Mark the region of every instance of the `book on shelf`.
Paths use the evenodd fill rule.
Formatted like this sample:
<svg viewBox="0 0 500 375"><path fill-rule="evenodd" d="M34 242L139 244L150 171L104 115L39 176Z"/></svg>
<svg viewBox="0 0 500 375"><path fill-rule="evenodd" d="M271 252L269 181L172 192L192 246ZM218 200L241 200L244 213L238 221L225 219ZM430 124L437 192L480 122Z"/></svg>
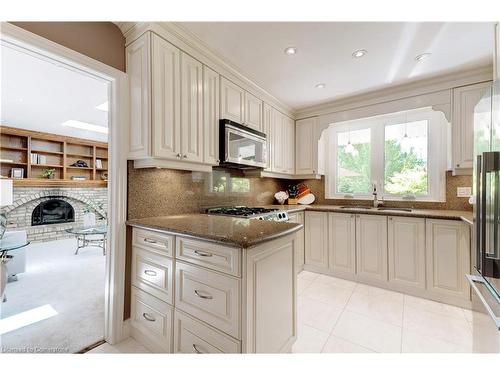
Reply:
<svg viewBox="0 0 500 375"><path fill-rule="evenodd" d="M76 181L84 181L88 179L84 176L71 176L71 180Z"/></svg>
<svg viewBox="0 0 500 375"><path fill-rule="evenodd" d="M34 164L46 164L46 157L45 155L41 155L36 153L31 153L31 163Z"/></svg>
<svg viewBox="0 0 500 375"><path fill-rule="evenodd" d="M96 159L96 168L100 169L104 168L102 166L102 160L100 159Z"/></svg>
<svg viewBox="0 0 500 375"><path fill-rule="evenodd" d="M0 163L14 163L14 160L12 159L0 159Z"/></svg>

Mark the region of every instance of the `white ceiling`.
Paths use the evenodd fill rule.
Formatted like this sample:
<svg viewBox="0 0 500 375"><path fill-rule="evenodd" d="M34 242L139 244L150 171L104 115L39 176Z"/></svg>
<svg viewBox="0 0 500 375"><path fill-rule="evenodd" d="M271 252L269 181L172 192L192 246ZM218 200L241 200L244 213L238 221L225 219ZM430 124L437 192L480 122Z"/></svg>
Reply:
<svg viewBox="0 0 500 375"><path fill-rule="evenodd" d="M1 124L18 128L101 141L107 141L107 134L98 133L64 126L61 124L68 120L76 120L102 126L108 126L108 113L94 108L108 100L108 83L80 72L71 70L63 66L57 65L39 58L2 45L1 50L1 97L0 118Z"/></svg>
<svg viewBox="0 0 500 375"><path fill-rule="evenodd" d="M182 22L178 24L197 36L203 43L223 57L241 72L286 104L296 109L356 94L459 70L491 64L493 44L493 23L404 23L306 22ZM359 48L369 51L363 58L353 59L351 53ZM298 54L291 56L285 55L283 51L288 45L298 48ZM421 53L433 53L428 59L418 62L414 58ZM325 89L314 88L317 83L326 83Z"/></svg>

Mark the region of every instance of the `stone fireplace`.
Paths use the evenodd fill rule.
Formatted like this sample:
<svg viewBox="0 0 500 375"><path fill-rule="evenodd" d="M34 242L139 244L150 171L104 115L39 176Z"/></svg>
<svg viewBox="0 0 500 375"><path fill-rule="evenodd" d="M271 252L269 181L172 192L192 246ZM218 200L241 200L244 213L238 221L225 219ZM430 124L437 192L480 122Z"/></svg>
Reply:
<svg viewBox="0 0 500 375"><path fill-rule="evenodd" d="M55 188L33 187L14 187L13 205L2 208L7 217L7 230L26 230L30 242L41 242L71 237L65 230L72 227L83 225L83 215L86 210L95 213L97 222L104 224L107 217L107 188Z"/></svg>

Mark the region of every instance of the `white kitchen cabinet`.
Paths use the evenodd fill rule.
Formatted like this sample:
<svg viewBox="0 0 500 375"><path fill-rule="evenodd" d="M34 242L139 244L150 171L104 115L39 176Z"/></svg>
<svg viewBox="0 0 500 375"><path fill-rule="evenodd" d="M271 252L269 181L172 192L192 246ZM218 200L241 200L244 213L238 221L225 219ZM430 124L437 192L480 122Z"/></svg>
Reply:
<svg viewBox="0 0 500 375"><path fill-rule="evenodd" d="M474 109L476 105L483 96L491 87L491 82L486 82L460 87L453 89L452 137L452 149L453 168L456 174L472 174L474 149Z"/></svg>
<svg viewBox="0 0 500 375"><path fill-rule="evenodd" d="M190 162L203 162L203 120L202 103L203 67L200 62L188 55L182 52L181 55L181 126L182 152L182 158Z"/></svg>
<svg viewBox="0 0 500 375"><path fill-rule="evenodd" d="M290 174L295 174L295 125L294 120L284 115L283 126L284 127L283 134L283 142L282 140L284 167L283 173Z"/></svg>
<svg viewBox="0 0 500 375"><path fill-rule="evenodd" d="M206 66L203 66L203 115L204 163L215 165L219 164L219 88L219 74Z"/></svg>
<svg viewBox="0 0 500 375"><path fill-rule="evenodd" d="M151 39L150 33L146 33L126 47L126 68L129 80L129 100L130 104L129 109L130 124L129 133L129 156L133 158L147 156L151 151L150 105L151 87L150 71L151 67L150 59L151 55L150 47Z"/></svg>
<svg viewBox="0 0 500 375"><path fill-rule="evenodd" d="M273 160L274 146L272 129L274 125L274 108L270 106L266 103L264 103L263 110L263 127L262 131L266 134L266 146L267 166L264 170L268 172L272 172L273 168Z"/></svg>
<svg viewBox="0 0 500 375"><path fill-rule="evenodd" d="M245 121L244 111L245 101L245 91L240 87L230 81L224 77L220 77L220 117L223 119L229 119L242 125Z"/></svg>
<svg viewBox="0 0 500 375"><path fill-rule="evenodd" d="M315 117L296 121L295 125L296 129L296 136L295 145L296 153L295 160L296 158L295 174L299 175L324 174L323 157L324 148L322 142L319 142L319 136L317 126L317 118Z"/></svg>
<svg viewBox="0 0 500 375"><path fill-rule="evenodd" d="M245 91L244 102L245 103L244 110L244 115L245 119L243 124L256 130L262 131L263 127L263 101L251 94Z"/></svg>
<svg viewBox="0 0 500 375"><path fill-rule="evenodd" d="M296 272L298 273L303 270L304 262L304 247L305 245L304 240L305 232L303 227L301 230L297 232L297 245L295 251L296 258L295 259ZM289 218L289 222L293 223L304 224L304 212L297 212L293 213L288 213Z"/></svg>
<svg viewBox="0 0 500 375"><path fill-rule="evenodd" d="M328 245L329 255L329 269L335 274L341 276L346 275L353 276L356 271L356 229L356 222L354 214L332 213L328 214L329 241Z"/></svg>
<svg viewBox="0 0 500 375"><path fill-rule="evenodd" d="M211 165L217 164L218 126L213 123L218 121L218 109L219 103L218 74L205 67L205 72L203 64L154 33L148 32L126 47L127 61L127 70L130 74L130 126L129 157L134 160L134 166L138 168L157 167L199 171L211 171ZM207 147L205 152L205 142Z"/></svg>
<svg viewBox="0 0 500 375"><path fill-rule="evenodd" d="M470 288L464 275L471 273L470 264L470 229L468 225L460 221L428 219L426 221L426 260L427 290L435 296L439 297L470 300Z"/></svg>
<svg viewBox="0 0 500 375"><path fill-rule="evenodd" d="M319 267L327 269L329 264L328 257L328 216L327 212L309 211L305 213L305 264L308 265Z"/></svg>
<svg viewBox="0 0 500 375"><path fill-rule="evenodd" d="M376 281L387 281L388 277L387 272L387 216L358 214L356 217L356 265L358 278L365 281L375 280Z"/></svg>
<svg viewBox="0 0 500 375"><path fill-rule="evenodd" d="M500 79L500 26L498 22L495 25L495 36L494 41L495 39L494 50L494 80L496 80Z"/></svg>
<svg viewBox="0 0 500 375"><path fill-rule="evenodd" d="M179 159L181 154L181 131L180 96L181 92L180 83L180 50L171 44L156 36L152 36L152 78L151 82L152 88L152 142L153 146L152 155L155 157L159 157L167 159Z"/></svg>
<svg viewBox="0 0 500 375"><path fill-rule="evenodd" d="M419 290L425 289L425 219L420 218L400 217L388 217L388 262L389 282L403 288L415 288Z"/></svg>
<svg viewBox="0 0 500 375"><path fill-rule="evenodd" d="M221 77L220 82L220 117L223 119L228 119L238 123L260 131L263 131L263 125L264 117L263 113L264 109L264 105L263 101L235 84L224 77Z"/></svg>

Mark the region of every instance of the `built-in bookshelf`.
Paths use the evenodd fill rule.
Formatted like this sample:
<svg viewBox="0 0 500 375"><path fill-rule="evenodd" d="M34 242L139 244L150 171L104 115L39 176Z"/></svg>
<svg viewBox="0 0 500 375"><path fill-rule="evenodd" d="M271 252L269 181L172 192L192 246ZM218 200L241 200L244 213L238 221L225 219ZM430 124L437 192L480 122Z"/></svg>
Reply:
<svg viewBox="0 0 500 375"><path fill-rule="evenodd" d="M0 126L0 175L6 177L13 177L13 172L21 173L23 178L14 178L14 186L107 186L108 158L108 147L107 143L41 132L37 132L5 126ZM44 171L53 170L53 178L43 177ZM78 161L83 162L80 166L73 165Z"/></svg>

